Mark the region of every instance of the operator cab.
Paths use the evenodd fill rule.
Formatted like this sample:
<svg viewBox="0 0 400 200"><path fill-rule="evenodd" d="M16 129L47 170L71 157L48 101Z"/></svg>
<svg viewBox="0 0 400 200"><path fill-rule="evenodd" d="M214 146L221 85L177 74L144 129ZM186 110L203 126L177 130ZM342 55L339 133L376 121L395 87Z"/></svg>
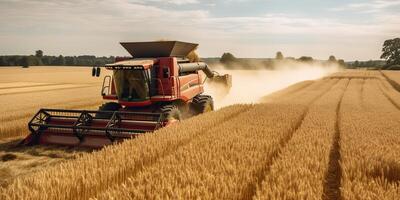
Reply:
<svg viewBox="0 0 400 200"><path fill-rule="evenodd" d="M152 80L152 75L154 72L154 63L158 60L154 59L129 59L106 65L106 68L113 71L112 83L111 90L111 94L115 94L119 101L130 102L141 102L150 100L151 96L155 92L151 89L154 88L154 83ZM110 92L107 91L103 91L103 96Z"/></svg>

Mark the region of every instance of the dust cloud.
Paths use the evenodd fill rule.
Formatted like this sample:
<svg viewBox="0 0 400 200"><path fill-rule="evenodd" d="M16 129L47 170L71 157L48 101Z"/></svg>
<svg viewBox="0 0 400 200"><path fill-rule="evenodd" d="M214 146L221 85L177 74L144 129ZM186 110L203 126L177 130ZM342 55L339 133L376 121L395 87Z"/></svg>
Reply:
<svg viewBox="0 0 400 200"><path fill-rule="evenodd" d="M215 110L229 105L243 103L257 103L261 97L265 96L279 90L301 81L317 79L334 72L338 71L341 68L335 64L325 65L310 63L311 64L294 62L292 63L283 63L273 70L228 70L221 68L215 70L222 74L232 74L232 87L228 94L221 92L220 86L212 84L205 84L205 94L213 95Z"/></svg>

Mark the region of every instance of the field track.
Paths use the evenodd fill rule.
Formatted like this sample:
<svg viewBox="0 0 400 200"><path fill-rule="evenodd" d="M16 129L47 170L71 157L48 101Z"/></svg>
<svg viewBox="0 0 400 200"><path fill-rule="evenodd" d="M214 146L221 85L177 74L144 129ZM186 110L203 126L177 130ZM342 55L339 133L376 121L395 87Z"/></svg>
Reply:
<svg viewBox="0 0 400 200"><path fill-rule="evenodd" d="M381 71L346 71L336 73L319 80L302 82L263 98L261 104L228 106L218 111L194 117L177 124L120 144L107 147L100 151L90 153L83 153L77 156L68 154L65 161L50 165L16 178L0 189L0 199L192 199L198 197L207 199L400 199L400 100L400 94L396 85L400 83L400 77L397 72ZM91 106L89 93L86 100L71 98L72 106ZM22 128L7 136L8 129L2 132L4 138L18 135ZM17 121L29 115L28 111L14 118ZM63 102L53 102L48 105L57 105ZM1 120L10 120L3 114ZM34 109L34 104L25 107ZM15 111L10 108L7 112L11 113Z"/></svg>

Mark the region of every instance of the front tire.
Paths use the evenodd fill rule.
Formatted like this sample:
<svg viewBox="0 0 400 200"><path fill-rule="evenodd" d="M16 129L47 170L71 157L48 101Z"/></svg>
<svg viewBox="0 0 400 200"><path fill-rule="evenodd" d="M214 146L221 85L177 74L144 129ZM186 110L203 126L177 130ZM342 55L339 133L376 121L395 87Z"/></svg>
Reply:
<svg viewBox="0 0 400 200"><path fill-rule="evenodd" d="M212 97L208 95L198 95L194 97L192 103L192 108L195 112L195 114L200 114L210 112L214 110L214 103Z"/></svg>
<svg viewBox="0 0 400 200"><path fill-rule="evenodd" d="M175 120L180 121L182 119L182 115L178 107L174 105L165 105L160 108L161 112L164 116L164 120L167 121L173 121Z"/></svg>
<svg viewBox="0 0 400 200"><path fill-rule="evenodd" d="M109 103L104 103L104 104L100 106L98 111L119 111L117 110L121 109L121 105L117 103L113 102L107 102ZM96 118L109 119L111 118L113 114L111 113L96 113L95 116Z"/></svg>

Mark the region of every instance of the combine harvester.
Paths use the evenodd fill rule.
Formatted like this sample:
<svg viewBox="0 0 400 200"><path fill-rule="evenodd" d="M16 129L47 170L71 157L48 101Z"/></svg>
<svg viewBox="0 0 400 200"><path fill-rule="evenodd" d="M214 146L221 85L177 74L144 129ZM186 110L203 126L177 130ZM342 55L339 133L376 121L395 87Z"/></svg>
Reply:
<svg viewBox="0 0 400 200"><path fill-rule="evenodd" d="M106 103L99 107L99 111L50 109L40 109L31 120L28 126L31 133L20 143L27 145L50 144L99 148L126 139L167 126L181 120L184 113L191 113L190 116L207 112L213 111L213 100L211 96L203 95L204 90L203 86L206 79L213 82L225 85L228 90L231 86L231 75L219 75L209 69L205 62L190 62L187 58L188 54L196 48L198 44L175 41L161 41L159 42L132 42L120 44L133 56L129 58L117 58L115 63L106 65L105 69L112 70L113 75L104 77L101 94ZM91 74L98 77L100 73L100 67L95 67Z"/></svg>

